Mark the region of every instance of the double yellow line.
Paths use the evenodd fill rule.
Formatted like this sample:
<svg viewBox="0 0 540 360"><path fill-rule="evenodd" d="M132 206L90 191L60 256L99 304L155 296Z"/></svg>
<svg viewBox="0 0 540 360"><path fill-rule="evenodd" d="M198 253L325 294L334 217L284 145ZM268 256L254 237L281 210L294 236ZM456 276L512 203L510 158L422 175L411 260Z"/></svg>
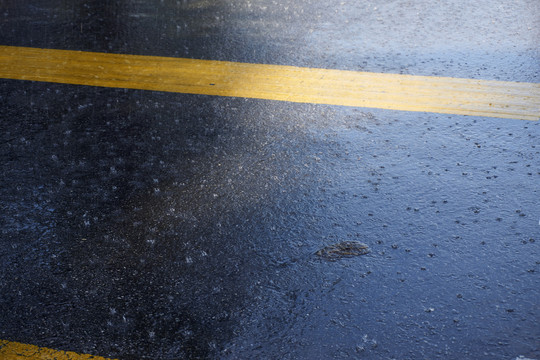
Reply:
<svg viewBox="0 0 540 360"><path fill-rule="evenodd" d="M0 78L38 81L107 87L137 89L195 94L263 99L308 103L467 115L530 120L540 120L540 83L531 83L390 74L230 62L147 56L112 54L61 50L0 46Z"/></svg>

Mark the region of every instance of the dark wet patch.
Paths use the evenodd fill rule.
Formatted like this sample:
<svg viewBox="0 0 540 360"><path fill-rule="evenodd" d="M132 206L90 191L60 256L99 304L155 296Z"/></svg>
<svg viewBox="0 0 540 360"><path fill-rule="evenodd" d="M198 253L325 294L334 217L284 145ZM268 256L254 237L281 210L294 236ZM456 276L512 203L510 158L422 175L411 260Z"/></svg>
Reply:
<svg viewBox="0 0 540 360"><path fill-rule="evenodd" d="M327 246L320 250L318 250L315 254L320 257L329 260L334 261L346 257L351 257L369 254L370 252L369 246L365 244L360 242L354 241L346 241Z"/></svg>

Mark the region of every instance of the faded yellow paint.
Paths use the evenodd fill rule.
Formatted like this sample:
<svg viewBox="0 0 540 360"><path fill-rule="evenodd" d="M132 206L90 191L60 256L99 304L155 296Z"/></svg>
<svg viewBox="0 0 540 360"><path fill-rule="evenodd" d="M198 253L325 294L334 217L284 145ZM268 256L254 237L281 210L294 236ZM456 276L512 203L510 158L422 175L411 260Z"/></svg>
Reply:
<svg viewBox="0 0 540 360"><path fill-rule="evenodd" d="M5 360L91 360L112 360L107 358L85 354L79 354L74 352L57 350L26 344L4 340L0 340L0 359Z"/></svg>
<svg viewBox="0 0 540 360"><path fill-rule="evenodd" d="M148 56L111 54L61 50L0 46L0 78L120 88L264 99L296 102L415 111L533 120L540 120L540 84L532 83L375 73L297 67Z"/></svg>

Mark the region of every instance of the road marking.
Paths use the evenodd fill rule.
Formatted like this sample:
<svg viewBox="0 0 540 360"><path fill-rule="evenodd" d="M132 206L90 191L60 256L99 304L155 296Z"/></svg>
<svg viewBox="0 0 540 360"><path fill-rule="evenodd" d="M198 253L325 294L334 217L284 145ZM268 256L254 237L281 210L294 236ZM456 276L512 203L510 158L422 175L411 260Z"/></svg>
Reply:
<svg viewBox="0 0 540 360"><path fill-rule="evenodd" d="M209 95L265 99L304 103L311 103L438 113L532 120L540 120L540 83L532 83L391 74L307 68L287 66L148 56L114 54L4 46L0 46L0 78L50 82L71 84Z"/></svg>
<svg viewBox="0 0 540 360"><path fill-rule="evenodd" d="M85 354L79 354L74 352L55 350L43 347L39 347L34 345L25 344L4 340L0 340L0 359L7 360L52 360L50 359L59 360L112 360L107 358Z"/></svg>

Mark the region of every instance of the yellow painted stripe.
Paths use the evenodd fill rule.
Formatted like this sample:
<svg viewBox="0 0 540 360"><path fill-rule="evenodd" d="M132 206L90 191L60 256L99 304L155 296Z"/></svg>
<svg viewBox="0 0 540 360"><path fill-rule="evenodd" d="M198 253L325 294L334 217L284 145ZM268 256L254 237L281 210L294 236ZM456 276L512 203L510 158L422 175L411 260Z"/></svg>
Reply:
<svg viewBox="0 0 540 360"><path fill-rule="evenodd" d="M5 360L53 360L100 360L111 360L103 357L84 354L79 354L74 352L55 350L38 346L13 342L5 340L0 340L0 359Z"/></svg>
<svg viewBox="0 0 540 360"><path fill-rule="evenodd" d="M285 66L146 56L112 54L46 49L0 46L0 78L120 88L138 89L208 95L227 96L322 104L469 115L532 120L540 120L540 83L531 83L390 74L307 68Z"/></svg>

